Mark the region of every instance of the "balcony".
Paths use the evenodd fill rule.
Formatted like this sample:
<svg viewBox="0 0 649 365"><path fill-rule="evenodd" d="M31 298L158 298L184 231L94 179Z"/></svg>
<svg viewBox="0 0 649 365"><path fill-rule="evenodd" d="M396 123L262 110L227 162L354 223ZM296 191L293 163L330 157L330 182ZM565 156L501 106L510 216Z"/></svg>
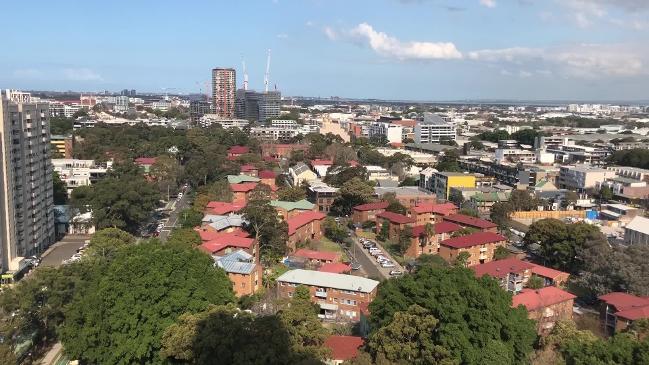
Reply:
<svg viewBox="0 0 649 365"><path fill-rule="evenodd" d="M315 296L319 298L322 298L326 299L327 297L327 293L326 291L322 291L316 290L315 292Z"/></svg>

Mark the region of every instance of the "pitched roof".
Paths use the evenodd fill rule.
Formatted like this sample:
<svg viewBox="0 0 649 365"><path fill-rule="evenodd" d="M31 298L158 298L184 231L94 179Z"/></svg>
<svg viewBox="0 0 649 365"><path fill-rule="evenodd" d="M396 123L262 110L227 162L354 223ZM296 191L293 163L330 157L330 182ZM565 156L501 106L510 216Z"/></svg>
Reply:
<svg viewBox="0 0 649 365"><path fill-rule="evenodd" d="M243 237L250 237L249 233L245 231L240 228L236 228L230 232L219 232L198 228L193 229L199 233L202 241L205 242L217 239L225 235L231 235Z"/></svg>
<svg viewBox="0 0 649 365"><path fill-rule="evenodd" d="M614 314L618 317L621 317L629 320L633 320L644 319L649 318L649 305L647 305L647 306L635 308L617 312L617 313Z"/></svg>
<svg viewBox="0 0 649 365"><path fill-rule="evenodd" d="M450 238L441 242L440 241L440 245L456 248L465 248L469 247L483 244L494 243L506 240L506 237L496 233L490 232L477 232L472 234L458 237Z"/></svg>
<svg viewBox="0 0 649 365"><path fill-rule="evenodd" d="M326 165L328 166L333 165L333 160L317 159L313 159L315 160L311 160L310 163L312 166L319 165Z"/></svg>
<svg viewBox="0 0 649 365"><path fill-rule="evenodd" d="M242 237L234 235L227 236L222 236L212 240L206 242L200 245L199 248L208 253L211 254L218 252L228 247L249 248L253 245L255 240L251 238Z"/></svg>
<svg viewBox="0 0 649 365"><path fill-rule="evenodd" d="M482 219L461 214L453 214L442 218L445 220L456 223L461 225L484 229L494 228L498 226L493 222Z"/></svg>
<svg viewBox="0 0 649 365"><path fill-rule="evenodd" d="M532 273L538 276L554 279L562 275L568 275L568 273L567 273L537 264L531 263L533 267L532 268Z"/></svg>
<svg viewBox="0 0 649 365"><path fill-rule="evenodd" d="M135 159L135 163L139 165L153 165L156 161L157 159L154 157L140 157Z"/></svg>
<svg viewBox="0 0 649 365"><path fill-rule="evenodd" d="M215 258L215 262L217 266L223 269L228 273L245 274L249 274L253 272L256 266L253 256L246 252L242 250L238 250L219 258Z"/></svg>
<svg viewBox="0 0 649 365"><path fill-rule="evenodd" d="M348 273L351 271L351 267L349 264L339 263L325 263L318 268L318 271L324 272L335 273L343 274L344 273Z"/></svg>
<svg viewBox="0 0 649 365"><path fill-rule="evenodd" d="M450 203L435 204L429 203L422 203L415 206L411 208L412 211L419 214L426 213L432 213L442 215L448 215L458 210L456 204Z"/></svg>
<svg viewBox="0 0 649 365"><path fill-rule="evenodd" d="M242 227L244 222L242 215L237 214L221 215L212 215L208 214L203 217L202 222L207 222L209 226L213 228L218 231L231 227Z"/></svg>
<svg viewBox="0 0 649 365"><path fill-rule="evenodd" d="M272 200L270 203L271 206L281 208L287 211L298 210L312 210L316 205L304 199L301 200L296 202L276 200Z"/></svg>
<svg viewBox="0 0 649 365"><path fill-rule="evenodd" d="M237 184L247 182L259 182L260 180L259 178L250 176L248 175L228 175L227 178L229 184Z"/></svg>
<svg viewBox="0 0 649 365"><path fill-rule="evenodd" d="M528 311L533 311L544 308L548 306L558 304L576 298L576 296L570 293L553 286L549 286L538 290L528 289L524 289L518 294L513 296L512 301L512 307L517 307L521 305L525 306Z"/></svg>
<svg viewBox="0 0 649 365"><path fill-rule="evenodd" d="M396 120L391 123L393 124L400 125L406 127L412 127L414 128L416 126L417 122L416 120L408 119L404 119L400 120Z"/></svg>
<svg viewBox="0 0 649 365"><path fill-rule="evenodd" d="M379 282L377 281L357 276L308 270L298 269L294 269L286 272L276 279L275 281L284 282L337 289L370 293L378 286Z"/></svg>
<svg viewBox="0 0 649 365"><path fill-rule="evenodd" d="M270 170L262 170L258 172L258 177L262 179L273 179L276 177L276 173Z"/></svg>
<svg viewBox="0 0 649 365"><path fill-rule="evenodd" d="M294 234L297 229L311 222L316 220L320 220L325 219L326 215L320 212L312 211L308 211L301 213L289 218L287 221L288 227L288 232L289 236Z"/></svg>
<svg viewBox="0 0 649 365"><path fill-rule="evenodd" d="M310 172L314 175L316 174L314 173L313 173L307 165L302 162L299 162L294 166L290 168L293 172L294 174L299 176L300 175L306 172Z"/></svg>
<svg viewBox="0 0 649 365"><path fill-rule="evenodd" d="M390 221L391 222L401 224L414 223L415 219L404 215L392 212L384 211L384 212L377 214L377 217L386 219Z"/></svg>
<svg viewBox="0 0 649 365"><path fill-rule="evenodd" d="M341 361L348 360L354 358L358 355L358 349L364 344L364 340L360 337L352 336L344 336L332 335L326 339L323 345L331 349L331 359L334 360Z"/></svg>
<svg viewBox="0 0 649 365"><path fill-rule="evenodd" d="M239 211L244 208L245 208L246 204L242 203L214 201L209 201L206 207L206 211L208 211L212 214L217 215L223 215L231 213L235 213Z"/></svg>
<svg viewBox="0 0 649 365"><path fill-rule="evenodd" d="M389 203L389 202L385 201L381 201L381 202L370 203L358 205L353 207L353 210L362 211L368 211L373 210L384 209L388 207Z"/></svg>
<svg viewBox="0 0 649 365"><path fill-rule="evenodd" d="M641 216L636 216L626 225L625 229L631 230L646 234L649 234L649 219L645 218Z"/></svg>
<svg viewBox="0 0 649 365"><path fill-rule="evenodd" d="M476 277L481 277L485 275L488 275L492 277L502 278L506 277L510 273L519 273L533 268L533 264L514 258L505 258L507 259L497 260L469 267L474 271Z"/></svg>
<svg viewBox="0 0 649 365"><path fill-rule="evenodd" d="M248 192L254 189L257 185L257 183L251 182L247 183L230 184L230 187L233 192Z"/></svg>
<svg viewBox="0 0 649 365"><path fill-rule="evenodd" d="M231 154L245 154L250 152L249 148L245 146L233 146L229 148L228 152Z"/></svg>
<svg viewBox="0 0 649 365"><path fill-rule="evenodd" d="M462 227L454 223L448 222L442 222L433 224L435 234L440 234L454 232L462 229ZM421 235L425 232L425 225L413 226L412 231L413 237L417 237Z"/></svg>
<svg viewBox="0 0 649 365"><path fill-rule="evenodd" d="M641 297L626 293L620 292L613 292L597 297L606 303L615 307L619 311L625 311L642 307L649 306L649 297Z"/></svg>
<svg viewBox="0 0 649 365"><path fill-rule="evenodd" d="M306 258L313 260L332 261L337 260L340 256L340 254L336 252L318 251L306 249L299 249L292 255L294 256Z"/></svg>

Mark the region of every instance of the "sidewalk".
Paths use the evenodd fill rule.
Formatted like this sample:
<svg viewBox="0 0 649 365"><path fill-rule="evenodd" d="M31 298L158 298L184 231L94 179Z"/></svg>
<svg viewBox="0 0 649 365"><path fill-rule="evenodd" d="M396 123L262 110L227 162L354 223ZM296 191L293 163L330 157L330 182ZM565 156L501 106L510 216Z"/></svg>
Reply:
<svg viewBox="0 0 649 365"><path fill-rule="evenodd" d="M41 361L40 364L43 365L54 365L55 363L60 357L62 353L62 344L58 341L48 352L45 356Z"/></svg>

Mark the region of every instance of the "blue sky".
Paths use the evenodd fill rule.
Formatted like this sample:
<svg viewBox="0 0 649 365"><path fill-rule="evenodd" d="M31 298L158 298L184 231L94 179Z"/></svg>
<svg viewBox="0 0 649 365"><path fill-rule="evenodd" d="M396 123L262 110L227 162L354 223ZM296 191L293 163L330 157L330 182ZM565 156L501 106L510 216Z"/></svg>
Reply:
<svg viewBox="0 0 649 365"><path fill-rule="evenodd" d="M649 100L649 0L366 0L150 1L33 1L3 3L3 54L0 58L0 88L97 91L130 88L146 91L159 91L163 88L176 88L182 92L198 92L209 79L211 67L236 67L241 85L241 59L246 59L251 88L262 89L267 49L272 49L271 80L286 95L330 96L425 100L483 99L496 98L525 99L564 99Z"/></svg>

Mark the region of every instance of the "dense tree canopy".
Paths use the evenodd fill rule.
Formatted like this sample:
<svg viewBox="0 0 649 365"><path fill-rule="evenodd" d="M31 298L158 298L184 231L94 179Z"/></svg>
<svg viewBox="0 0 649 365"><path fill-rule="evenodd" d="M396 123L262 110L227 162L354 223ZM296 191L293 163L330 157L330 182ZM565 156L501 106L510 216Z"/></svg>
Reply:
<svg viewBox="0 0 649 365"><path fill-rule="evenodd" d="M260 185L251 194L250 199L245 208L241 211L247 223L245 227L248 232L256 238L260 245L260 250L264 258L274 261L286 254L288 248L286 244L288 237L288 226L285 221L278 219L277 212L274 207L270 205L270 197L269 190Z"/></svg>
<svg viewBox="0 0 649 365"><path fill-rule="evenodd" d="M204 311L211 304L225 304L234 300L231 284L225 273L220 269L214 268L212 258L196 250L179 245L161 245L156 242L147 242L121 249L114 259L108 263L99 275L94 275L82 290L77 290L71 303L65 310L65 321L60 332L62 341L69 356L88 363L101 364L119 364L124 363L159 364L164 362L160 354L162 333L183 313Z"/></svg>
<svg viewBox="0 0 649 365"><path fill-rule="evenodd" d="M635 167L646 169L649 169L649 150L645 149L631 149L629 150L625 150L617 151L609 157L609 162L616 165Z"/></svg>
<svg viewBox="0 0 649 365"><path fill-rule="evenodd" d="M406 312L411 305L416 305L427 311L429 315L439 320L435 330L428 336L419 335L419 339L426 341L427 349L439 346L450 352L452 358L463 364L481 364L486 363L513 364L524 363L537 337L533 322L527 319L527 311L523 308L511 308L511 296L500 288L496 281L487 277L476 279L472 271L461 268L435 268L422 265L415 273L395 280L388 280L380 285L378 297L370 304L370 318L375 334L393 321L397 312Z"/></svg>
<svg viewBox="0 0 649 365"><path fill-rule="evenodd" d="M53 199L55 205L62 205L67 203L68 197L67 188L65 184L60 178L58 173L54 171L53 176Z"/></svg>
<svg viewBox="0 0 649 365"><path fill-rule="evenodd" d="M341 216L350 215L354 206L370 202L373 198L374 190L372 184L357 177L356 177L343 183L343 184L339 191L339 196L335 199L331 209L333 213Z"/></svg>

